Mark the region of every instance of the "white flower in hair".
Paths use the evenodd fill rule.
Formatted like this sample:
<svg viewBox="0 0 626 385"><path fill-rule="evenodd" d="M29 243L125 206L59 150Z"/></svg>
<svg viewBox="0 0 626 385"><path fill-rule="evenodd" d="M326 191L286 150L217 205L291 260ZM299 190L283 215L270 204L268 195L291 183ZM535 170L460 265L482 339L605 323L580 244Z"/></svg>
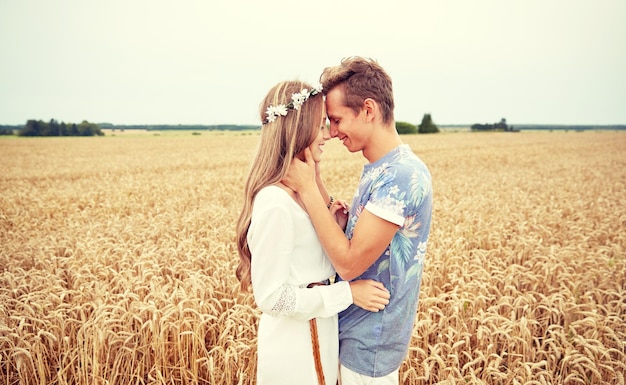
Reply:
<svg viewBox="0 0 626 385"><path fill-rule="evenodd" d="M281 104L275 107L275 111L276 115L286 116L288 112L287 107L287 106Z"/></svg>
<svg viewBox="0 0 626 385"><path fill-rule="evenodd" d="M304 102L308 99L308 91L307 89L303 89L300 93L296 93L292 94L292 100L293 108L297 110L299 110L299 109Z"/></svg>
<svg viewBox="0 0 626 385"><path fill-rule="evenodd" d="M318 82L310 91L306 88L302 89L300 93L294 93L291 98L292 100L289 104L285 105L281 104L282 105L273 106L271 105L267 107L265 114L267 115L263 123L264 124L270 123L275 121L278 116L287 116L288 110L293 109L297 110L312 96L316 95L322 91L322 86Z"/></svg>
<svg viewBox="0 0 626 385"><path fill-rule="evenodd" d="M286 116L288 111L286 106L285 105L281 105L273 106L270 105L266 110L266 114L267 116L266 121L269 122L274 122L279 115L282 116Z"/></svg>
<svg viewBox="0 0 626 385"><path fill-rule="evenodd" d="M268 106L268 107L265 112L267 116L266 119L267 122L273 122L276 120L276 116L274 111L276 107L272 106Z"/></svg>

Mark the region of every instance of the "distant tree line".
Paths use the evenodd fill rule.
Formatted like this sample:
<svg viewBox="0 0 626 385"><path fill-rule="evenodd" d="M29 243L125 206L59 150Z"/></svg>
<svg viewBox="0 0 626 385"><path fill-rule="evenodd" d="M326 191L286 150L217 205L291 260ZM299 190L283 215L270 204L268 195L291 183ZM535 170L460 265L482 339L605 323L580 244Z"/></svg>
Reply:
<svg viewBox="0 0 626 385"><path fill-rule="evenodd" d="M474 124L470 127L472 131L506 131L515 132L520 131L511 126L507 125L506 119L502 118L499 123L489 124Z"/></svg>
<svg viewBox="0 0 626 385"><path fill-rule="evenodd" d="M239 125L229 124L207 125L196 124L188 125L179 124L177 125L156 124L144 125L117 125L110 123L99 123L98 126L104 129L118 130L123 131L127 129L129 130L138 129L150 131L184 130L228 130L235 131L259 129L261 125Z"/></svg>
<svg viewBox="0 0 626 385"><path fill-rule="evenodd" d="M138 129L152 131L181 130L191 130L200 131L204 130L231 131L258 130L260 125L241 125L227 124L205 125L196 124L188 125L115 125L111 123L99 123L95 124L84 121L79 124L59 122L53 119L49 122L29 120L26 125L0 125L0 136L5 135L36 136L83 136L104 135L101 129L121 130L119 131ZM626 125L555 125L533 124L519 124L514 127L508 125L503 117L500 122L492 124L475 124L471 126L471 131L502 131L517 132L521 130L573 130L577 131L594 130L626 130ZM440 132L439 127L434 123L431 114L425 114L420 124L416 125L405 122L396 122L396 129L399 134L433 133ZM458 127L468 127L465 125L458 125Z"/></svg>
<svg viewBox="0 0 626 385"><path fill-rule="evenodd" d="M525 131L530 130L562 131L566 131L570 130L575 131L603 130L619 131L626 130L626 125L560 125L538 124L516 124L516 129Z"/></svg>
<svg viewBox="0 0 626 385"><path fill-rule="evenodd" d="M418 134L436 133L441 132L435 123L434 123L430 114L425 114L422 119L422 122L418 125L414 125L410 123L404 122L396 122L396 129L399 134L413 134L420 133Z"/></svg>
<svg viewBox="0 0 626 385"><path fill-rule="evenodd" d="M48 122L40 120L28 120L25 126L18 131L19 136L91 136L100 136L105 135L97 124L86 121L85 120L79 124L60 122L52 119Z"/></svg>
<svg viewBox="0 0 626 385"><path fill-rule="evenodd" d="M0 135L14 135L14 130L18 130L20 128L19 126L1 125L0 126Z"/></svg>

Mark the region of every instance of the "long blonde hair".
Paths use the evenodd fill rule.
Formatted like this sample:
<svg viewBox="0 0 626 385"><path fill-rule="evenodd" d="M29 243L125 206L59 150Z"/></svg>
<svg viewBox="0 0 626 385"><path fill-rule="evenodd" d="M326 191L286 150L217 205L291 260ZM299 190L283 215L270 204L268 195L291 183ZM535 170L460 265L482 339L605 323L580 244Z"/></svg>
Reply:
<svg viewBox="0 0 626 385"><path fill-rule="evenodd" d="M285 175L293 158L311 144L319 129L323 111L323 97L321 93L310 97L298 110L290 110L286 116L280 116L273 122L262 125L260 142L246 182L245 189L244 205L238 219L236 229L238 252L240 259L236 272L242 290L247 291L251 285L251 260L252 256L247 241L247 235L251 220L254 199L259 191L266 186L280 182ZM303 89L311 90L311 85L300 81L286 81L277 84L270 90L260 106L260 121L266 120L265 112L268 106L286 105L291 101L291 97L294 93L298 93Z"/></svg>

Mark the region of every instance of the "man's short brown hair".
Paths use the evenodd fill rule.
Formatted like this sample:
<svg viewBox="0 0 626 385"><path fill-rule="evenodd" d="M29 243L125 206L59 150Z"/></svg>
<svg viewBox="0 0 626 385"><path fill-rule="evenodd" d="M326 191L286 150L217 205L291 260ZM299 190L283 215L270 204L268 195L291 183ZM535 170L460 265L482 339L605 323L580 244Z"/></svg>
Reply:
<svg viewBox="0 0 626 385"><path fill-rule="evenodd" d="M394 101L393 96L392 81L390 77L385 71L376 61L372 59L355 56L342 59L341 65L325 68L320 78L324 94L326 94L334 88L340 86L344 88L344 105L352 109L357 115L363 107L364 101L369 98L377 102L381 109L384 124L390 124L394 119Z"/></svg>

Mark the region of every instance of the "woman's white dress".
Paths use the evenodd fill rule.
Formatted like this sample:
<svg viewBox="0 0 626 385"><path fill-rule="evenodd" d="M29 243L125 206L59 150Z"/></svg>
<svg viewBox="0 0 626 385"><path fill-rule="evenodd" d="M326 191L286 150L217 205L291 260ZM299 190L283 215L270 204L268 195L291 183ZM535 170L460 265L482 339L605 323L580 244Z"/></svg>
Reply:
<svg viewBox="0 0 626 385"><path fill-rule="evenodd" d="M258 343L257 384L262 385L314 385L318 384L313 356L309 320L317 317L320 352L326 384L336 385L338 366L338 322L337 313L347 308L353 302L348 282L341 282L327 286L305 287L310 283L326 280L334 275L335 271L324 252L308 215L291 197L286 191L276 186L269 186L262 189L255 197L251 222L247 237L252 257L251 264L252 285L255 300L262 313L259 324Z"/></svg>

